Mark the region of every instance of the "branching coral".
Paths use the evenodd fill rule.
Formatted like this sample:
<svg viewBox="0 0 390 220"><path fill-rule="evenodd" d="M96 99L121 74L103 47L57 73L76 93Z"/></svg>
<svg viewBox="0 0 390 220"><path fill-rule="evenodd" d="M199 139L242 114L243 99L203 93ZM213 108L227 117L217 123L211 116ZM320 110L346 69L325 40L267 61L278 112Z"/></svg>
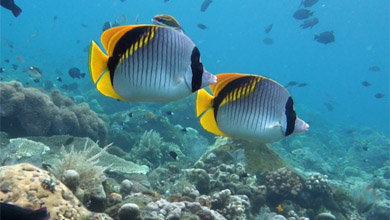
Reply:
<svg viewBox="0 0 390 220"><path fill-rule="evenodd" d="M91 190L101 185L101 183L106 179L104 172L108 167L103 167L97 165L99 157L104 153L111 144L106 146L98 153L90 157L89 156L94 148L99 146L95 143L91 144L93 145L88 145L88 140L86 140L83 151L74 151L73 144L69 152L62 146L60 154L60 159L55 160L53 166L49 168L50 172L54 174L57 178L63 181L67 177L66 174L68 170L72 170L76 171L79 175L79 182L78 186L88 194Z"/></svg>

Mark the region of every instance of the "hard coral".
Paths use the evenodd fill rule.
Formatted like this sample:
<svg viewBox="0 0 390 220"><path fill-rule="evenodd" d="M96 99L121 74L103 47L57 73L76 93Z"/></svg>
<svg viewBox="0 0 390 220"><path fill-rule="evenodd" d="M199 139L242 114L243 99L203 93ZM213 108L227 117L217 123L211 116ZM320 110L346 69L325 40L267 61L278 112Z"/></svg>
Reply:
<svg viewBox="0 0 390 220"><path fill-rule="evenodd" d="M282 197L297 196L300 191L302 190L303 186L301 178L296 174L292 171L285 167L281 168L280 168L275 171L270 172L266 175L266 179L268 188L271 195L277 195Z"/></svg>
<svg viewBox="0 0 390 220"><path fill-rule="evenodd" d="M58 181L47 172L27 163L23 163L17 165L0 167L0 177L1 189L6 188L8 190L0 190L0 201L12 203L26 208L30 208L35 210L46 206L52 220L53 219L96 219L91 212L87 210L65 185ZM42 184L45 180L49 180L54 183L53 188L48 189L44 188L44 184Z"/></svg>
<svg viewBox="0 0 390 220"><path fill-rule="evenodd" d="M80 104L76 105L72 100L60 94L59 90L54 90L50 96L39 89L33 88L24 88L21 83L16 81L10 82L0 82L0 112L1 130L6 132L13 136L45 136L59 134L69 134L75 136L87 136L94 140L99 140L104 143L107 135L107 131L104 122L99 118L95 112L91 111L87 104Z"/></svg>

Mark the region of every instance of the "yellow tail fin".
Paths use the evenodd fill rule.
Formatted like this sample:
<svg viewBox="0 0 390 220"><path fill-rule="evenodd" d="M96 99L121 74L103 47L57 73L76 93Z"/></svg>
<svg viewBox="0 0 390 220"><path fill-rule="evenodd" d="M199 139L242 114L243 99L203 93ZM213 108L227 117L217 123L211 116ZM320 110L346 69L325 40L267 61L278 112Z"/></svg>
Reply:
<svg viewBox="0 0 390 220"><path fill-rule="evenodd" d="M197 117L198 117L209 108L212 107L212 102L214 98L213 96L208 93L205 89L200 89L199 91L198 89L196 100L196 113Z"/></svg>
<svg viewBox="0 0 390 220"><path fill-rule="evenodd" d="M108 56L103 53L103 52L97 45L94 41L91 41L91 43L89 53L89 62L88 60L89 66L89 70L90 76L95 84L99 78L107 69Z"/></svg>
<svg viewBox="0 0 390 220"><path fill-rule="evenodd" d="M112 86L112 85L109 72L108 71L104 73L104 74L99 80L97 84L97 88L103 95L117 99L127 101L127 100L122 97L118 94L117 93Z"/></svg>
<svg viewBox="0 0 390 220"><path fill-rule="evenodd" d="M214 116L214 110L212 107L214 96L210 95L205 89L200 89L202 90L198 90L196 100L196 114L198 118L201 114L200 122L203 128L207 131L212 133L216 135L224 136L228 136L222 132L218 127L216 120Z"/></svg>
<svg viewBox="0 0 390 220"><path fill-rule="evenodd" d="M214 109L210 109L205 112L200 119L200 122L203 128L207 131L216 135L222 136L226 136L227 137L229 135L224 134L219 128L217 124L216 120L214 116Z"/></svg>

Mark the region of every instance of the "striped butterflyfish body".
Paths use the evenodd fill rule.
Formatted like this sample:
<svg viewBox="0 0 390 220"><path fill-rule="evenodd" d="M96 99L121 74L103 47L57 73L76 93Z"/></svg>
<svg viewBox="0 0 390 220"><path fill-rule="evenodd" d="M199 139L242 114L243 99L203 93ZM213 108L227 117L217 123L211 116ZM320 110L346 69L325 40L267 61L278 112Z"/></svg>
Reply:
<svg viewBox="0 0 390 220"><path fill-rule="evenodd" d="M200 59L200 52L193 42L184 34L170 28L154 25L129 25L111 28L105 31L101 36L101 41L107 55L92 41L89 54L89 67L91 78L96 85L98 90L103 94L110 97L122 100L138 102L162 102L178 100L187 96L201 88L216 82L216 77L205 71Z"/></svg>
<svg viewBox="0 0 390 220"><path fill-rule="evenodd" d="M217 135L232 137L249 140L254 140L259 142L268 143L277 141L289 135L307 131L309 126L295 115L293 99L285 88L273 80L256 75L229 73L217 75L217 84L210 86L211 90L213 94L211 95L204 89L198 91L196 102L196 108L197 114L204 129Z"/></svg>

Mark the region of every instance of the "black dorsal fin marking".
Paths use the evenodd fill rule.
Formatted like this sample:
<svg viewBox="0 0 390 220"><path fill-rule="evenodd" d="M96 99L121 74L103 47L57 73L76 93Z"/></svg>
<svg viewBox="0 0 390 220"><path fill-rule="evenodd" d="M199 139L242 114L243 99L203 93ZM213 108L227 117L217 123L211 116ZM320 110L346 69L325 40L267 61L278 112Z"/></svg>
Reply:
<svg viewBox="0 0 390 220"><path fill-rule="evenodd" d="M218 110L221 104L225 101L229 102L237 99L253 91L259 80L260 82L261 78L260 77L252 76L243 76L245 77L238 78L228 83L219 93L217 97L216 96L213 103L214 113L215 118L217 121L217 118ZM242 88L240 95L239 93L239 89ZM246 87L251 87L250 89L246 89ZM227 100L224 99L226 98Z"/></svg>

